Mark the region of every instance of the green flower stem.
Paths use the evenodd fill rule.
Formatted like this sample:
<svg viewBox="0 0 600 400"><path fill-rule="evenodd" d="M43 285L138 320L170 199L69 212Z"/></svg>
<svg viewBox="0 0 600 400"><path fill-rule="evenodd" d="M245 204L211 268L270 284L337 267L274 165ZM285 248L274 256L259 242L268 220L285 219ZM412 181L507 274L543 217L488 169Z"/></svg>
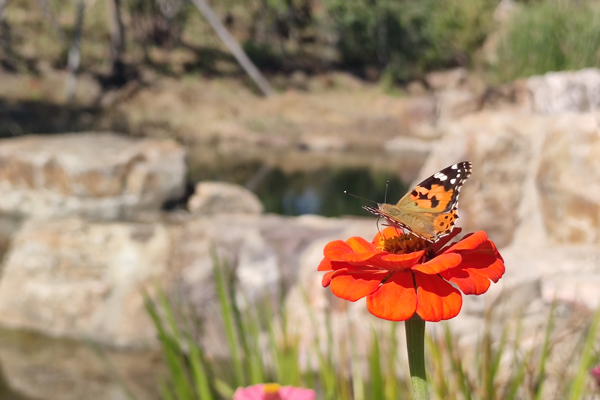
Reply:
<svg viewBox="0 0 600 400"><path fill-rule="evenodd" d="M424 350L425 321L416 314L410 319L405 321L405 325L407 345L409 366L412 384L413 400L429 400L429 393L426 378Z"/></svg>

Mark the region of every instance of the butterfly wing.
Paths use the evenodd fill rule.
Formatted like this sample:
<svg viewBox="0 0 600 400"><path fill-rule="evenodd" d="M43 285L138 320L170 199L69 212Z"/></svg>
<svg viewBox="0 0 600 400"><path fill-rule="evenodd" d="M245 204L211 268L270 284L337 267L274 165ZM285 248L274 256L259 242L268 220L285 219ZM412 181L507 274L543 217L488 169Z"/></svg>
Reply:
<svg viewBox="0 0 600 400"><path fill-rule="evenodd" d="M451 232L458 217L457 211L458 199L462 186L471 173L472 167L471 162L465 161L445 168L421 182L411 191L402 197L396 205L382 204L376 209L372 207L363 207L368 211L386 219L393 224L406 229L418 236L434 242Z"/></svg>

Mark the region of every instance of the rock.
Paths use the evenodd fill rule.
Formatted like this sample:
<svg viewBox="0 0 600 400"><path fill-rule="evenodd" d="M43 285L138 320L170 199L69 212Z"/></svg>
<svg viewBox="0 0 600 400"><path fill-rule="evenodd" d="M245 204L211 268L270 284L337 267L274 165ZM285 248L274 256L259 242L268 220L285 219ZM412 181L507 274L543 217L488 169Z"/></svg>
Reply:
<svg viewBox="0 0 600 400"><path fill-rule="evenodd" d="M261 214L263 211L263 205L255 194L239 185L221 182L200 182L196 184L194 195L188 200L188 210L195 214L203 214L207 215L222 214L237 214L241 213L248 214Z"/></svg>
<svg viewBox="0 0 600 400"><path fill-rule="evenodd" d="M454 120L466 115L470 114L478 110L482 107L481 97L470 90L457 89L455 90L446 90L436 94L437 104L437 109L438 121L444 122L450 120Z"/></svg>
<svg viewBox="0 0 600 400"><path fill-rule="evenodd" d="M425 79L430 88L436 91L441 91L457 89L467 81L468 73L466 69L460 67L443 71L437 71L429 73L426 75Z"/></svg>
<svg viewBox="0 0 600 400"><path fill-rule="evenodd" d="M43 218L70 216L83 216L101 219L127 218L139 211L158 210L168 200L181 197L184 193L186 170L184 149L172 140L134 139L110 133L84 133L76 134L25 136L0 140L0 192L0 212L10 214Z"/></svg>
<svg viewBox="0 0 600 400"><path fill-rule="evenodd" d="M421 81L415 80L410 82L409 82L407 86L406 85L406 90L411 97L417 97L424 96L428 94L427 88L425 86Z"/></svg>
<svg viewBox="0 0 600 400"><path fill-rule="evenodd" d="M536 113L550 115L563 112L586 112L595 110L600 107L600 70L592 68L575 71L550 72L544 75L531 77L527 80L527 87L531 96L532 111Z"/></svg>
<svg viewBox="0 0 600 400"><path fill-rule="evenodd" d="M597 194L600 190L598 172L600 137L597 132L595 116L590 114L571 114L555 117L529 115L506 111L496 112L481 112L450 123L446 127L446 134L434 148L423 168L422 178L450 164L467 159L473 162L473 174L462 190L459 211L461 219L457 222L468 230L484 229L499 246L505 246L514 241L539 246L548 243L600 243L600 198Z"/></svg>
<svg viewBox="0 0 600 400"><path fill-rule="evenodd" d="M600 131L598 125L598 114L585 114L581 115L564 115L552 119L552 124L546 132L541 151L536 178L536 186L539 193L539 210L546 230L554 242L563 243L577 243L600 244Z"/></svg>
<svg viewBox="0 0 600 400"><path fill-rule="evenodd" d="M308 151L320 152L341 151L347 148L348 145L346 141L342 138L334 136L322 135L313 135L309 136L306 136L301 139L297 145L300 149Z"/></svg>
<svg viewBox="0 0 600 400"><path fill-rule="evenodd" d="M434 143L432 142L409 137L398 137L387 142L384 147L385 151L389 153L403 157L410 157L425 158L429 153Z"/></svg>
<svg viewBox="0 0 600 400"><path fill-rule="evenodd" d="M159 400L159 383L164 377L164 362L159 350L127 351L117 351L106 347L98 349L88 343L71 340L49 338L35 333L23 331L0 331L0 360L3 366L3 381L2 398L7 399L85 400L112 400L133 398L128 392L137 400ZM19 394L10 396L6 392L6 385Z"/></svg>
<svg viewBox="0 0 600 400"><path fill-rule="evenodd" d="M140 347L155 343L156 337L153 325L145 310L143 298L143 290L153 291L156 282L166 283L165 277L172 248L167 228L163 225L119 222L102 223L73 218L60 220L41 220L31 219L25 222L13 239L3 264L3 275L0 281L0 323L6 327L30 329L55 337L86 339L115 346Z"/></svg>
<svg viewBox="0 0 600 400"><path fill-rule="evenodd" d="M205 340L217 354L226 354L222 339L224 334L214 287L212 252L218 254L223 268L228 268L235 273L240 304L247 305L294 285L298 276L298 258L306 246L323 236L350 225L362 224L376 230L372 220L353 222L315 217L284 218L279 216L238 214L228 215L200 216L168 225L162 223L102 222L73 218L57 220L28 219L12 240L3 264L3 276L0 282L0 324L7 328L33 330L54 337L91 340L112 346L132 348L156 346L156 333L144 307L143 291L153 297L157 283L176 300L193 306L204 320Z"/></svg>

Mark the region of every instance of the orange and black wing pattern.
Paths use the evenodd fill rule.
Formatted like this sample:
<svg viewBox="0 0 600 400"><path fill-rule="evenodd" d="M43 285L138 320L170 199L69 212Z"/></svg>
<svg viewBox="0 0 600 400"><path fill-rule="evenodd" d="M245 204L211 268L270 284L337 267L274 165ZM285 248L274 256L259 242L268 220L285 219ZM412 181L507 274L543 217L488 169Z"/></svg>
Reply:
<svg viewBox="0 0 600 400"><path fill-rule="evenodd" d="M470 175L472 170L472 163L465 161L446 167L418 184L415 188L400 199L396 205L386 204L379 204L378 208L365 206L365 210L384 218L393 224L429 241L434 242L451 232L458 217L457 210L459 193L464 183Z"/></svg>

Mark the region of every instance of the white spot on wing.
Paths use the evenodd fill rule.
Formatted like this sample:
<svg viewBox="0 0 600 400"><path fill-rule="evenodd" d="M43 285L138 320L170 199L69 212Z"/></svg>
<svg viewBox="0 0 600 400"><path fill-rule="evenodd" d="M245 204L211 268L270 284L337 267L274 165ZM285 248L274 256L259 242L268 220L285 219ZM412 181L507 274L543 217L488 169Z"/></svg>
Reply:
<svg viewBox="0 0 600 400"><path fill-rule="evenodd" d="M440 172L436 172L438 173L434 174L434 178L435 178L441 181L445 181L447 178L448 177L444 174Z"/></svg>
<svg viewBox="0 0 600 400"><path fill-rule="evenodd" d="M454 178L450 180L451 185L452 184L455 184L456 180L456 178L455 180Z"/></svg>
<svg viewBox="0 0 600 400"><path fill-rule="evenodd" d="M457 166L459 165L455 164L451 166L451 169L456 169L459 167Z"/></svg>

